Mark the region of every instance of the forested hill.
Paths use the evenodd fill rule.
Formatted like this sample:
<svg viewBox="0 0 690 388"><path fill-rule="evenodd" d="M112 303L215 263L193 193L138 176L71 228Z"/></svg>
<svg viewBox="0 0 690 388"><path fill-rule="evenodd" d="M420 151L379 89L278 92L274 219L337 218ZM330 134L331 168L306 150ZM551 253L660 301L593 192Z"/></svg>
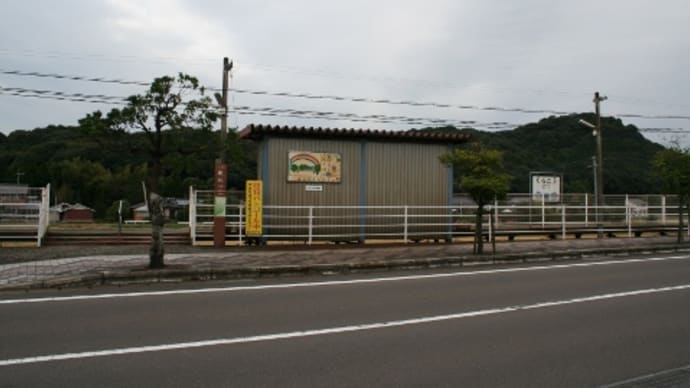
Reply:
<svg viewBox="0 0 690 388"><path fill-rule="evenodd" d="M529 192L529 172L534 171L549 171L563 173L565 192L593 192L592 156L596 155L596 139L592 134L592 130L578 123L579 118L593 123L595 119L593 114L575 115L545 118L538 122L525 125L509 131L491 132L477 131L472 129L440 128L427 128L422 130L462 131L470 134L473 140L477 140L490 148L495 148L504 152L505 166L513 177L511 192ZM652 173L651 167L655 154L665 147L648 140L641 135L636 127L632 125L625 126L618 118L602 118L602 132L604 179L605 194L639 194L659 192L659 183Z"/></svg>
<svg viewBox="0 0 690 388"><path fill-rule="evenodd" d="M106 209L119 199L127 199L133 203L143 200L141 183L146 175L149 143L143 132L130 133L108 129L106 121L97 113L80 120L79 126L50 126L29 131L15 131L7 135L0 134L0 182L15 182L19 171L21 181L32 186L43 186L50 182L54 194L53 201L80 202L96 209L98 218L103 218ZM580 118L593 122L593 115L552 117L508 131L490 133L470 129L442 128L428 128L422 130L470 132L474 139L504 152L505 164L513 178L511 192L529 192L529 171L550 171L563 173L566 192L592 192L592 177L591 158L595 153L595 140L590 129L578 124ZM651 173L651 161L662 147L645 139L634 126L624 126L619 119L603 118L604 181L606 194L643 193L657 193L660 187ZM161 189L166 196L186 197L190 185L211 189L214 160L219 156L219 133L197 130L166 132L164 143L168 153L163 162L164 168ZM244 188L244 180L256 178L256 144L251 141L239 141L231 130L226 151L229 163L228 187L232 189Z"/></svg>
<svg viewBox="0 0 690 388"><path fill-rule="evenodd" d="M80 122L80 126L50 126L29 131L21 130L5 135L0 134L0 182L16 182L18 171L22 183L27 183L31 186L44 186L51 183L53 197L52 201L79 202L96 209L98 218L103 218L106 209L119 199L126 199L133 203L143 201L142 182L146 177L149 143L144 132L129 133L107 129L100 117L90 116ZM163 160L164 168L161 189L165 196L182 198L187 197L190 184L202 188L212 188L214 163L219 154L219 132L188 130L175 132L166 132L164 144L168 154ZM232 189L242 189L246 179L256 179L256 145L250 141L237 141L235 133L231 131L226 152L230 167L228 174L228 187Z"/></svg>

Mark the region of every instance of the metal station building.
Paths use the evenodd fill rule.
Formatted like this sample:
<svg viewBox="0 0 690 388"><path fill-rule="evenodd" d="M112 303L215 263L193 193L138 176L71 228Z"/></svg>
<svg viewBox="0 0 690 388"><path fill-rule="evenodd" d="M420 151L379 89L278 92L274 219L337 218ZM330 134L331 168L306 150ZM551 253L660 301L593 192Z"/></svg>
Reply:
<svg viewBox="0 0 690 388"><path fill-rule="evenodd" d="M392 211L386 207L419 206L450 206L453 195L453 169L439 161L439 156L468 141L466 134L416 131L391 131L271 126L251 124L238 133L240 138L251 139L259 143L257 176L263 183L264 216L271 235L281 235L280 228L295 228L290 219L304 217L304 209L288 209L301 206L318 207L319 214L310 215L319 221L320 231L317 235L330 240L364 241L370 234L385 235L381 231L401 222L393 217L384 216L401 210ZM412 230L411 234L420 237L445 238L445 229L425 227L425 230Z"/></svg>

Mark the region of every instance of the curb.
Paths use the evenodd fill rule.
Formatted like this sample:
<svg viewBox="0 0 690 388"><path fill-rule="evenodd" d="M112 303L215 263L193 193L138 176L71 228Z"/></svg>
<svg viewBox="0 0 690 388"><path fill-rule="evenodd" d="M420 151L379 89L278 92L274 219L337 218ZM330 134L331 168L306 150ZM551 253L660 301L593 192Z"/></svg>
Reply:
<svg viewBox="0 0 690 388"><path fill-rule="evenodd" d="M104 271L79 275L62 276L40 281L4 285L0 285L0 291L27 291L33 289L57 289L75 287L90 287L102 285L121 285L167 283L189 281L252 279L268 277L350 274L383 271L462 267L486 265L513 264L548 261L581 260L593 256L625 256L658 252L664 253L681 252L690 252L690 245L673 243L631 247L560 250L551 252L529 252L476 256L455 256L428 258L380 260L352 263L344 263L300 265L261 266L233 268L188 268L182 269L174 268L151 270Z"/></svg>

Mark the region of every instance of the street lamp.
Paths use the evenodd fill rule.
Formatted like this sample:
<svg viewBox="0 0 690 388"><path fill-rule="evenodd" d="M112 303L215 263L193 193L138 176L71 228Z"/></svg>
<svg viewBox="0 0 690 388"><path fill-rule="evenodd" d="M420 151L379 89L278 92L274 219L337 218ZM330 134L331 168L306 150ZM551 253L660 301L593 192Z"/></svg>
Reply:
<svg viewBox="0 0 690 388"><path fill-rule="evenodd" d="M600 102L606 100L607 96L600 96L599 92L595 92L593 102L595 103L596 125L595 131L597 152L597 190L599 198L599 206L604 205L604 191L603 168L602 136L601 118L600 111Z"/></svg>
<svg viewBox="0 0 690 388"><path fill-rule="evenodd" d="M593 129L593 136L596 136L596 126L593 124L583 119L581 119L580 118L579 123L592 129Z"/></svg>
<svg viewBox="0 0 690 388"><path fill-rule="evenodd" d="M598 175L599 168L598 157L592 156L593 182L594 187L595 205L595 216L598 227L599 225L599 211L600 201L599 182ZM592 129L592 135L596 137L598 133L596 125L593 124L581 118L578 122L582 125Z"/></svg>
<svg viewBox="0 0 690 388"><path fill-rule="evenodd" d="M596 123L594 124L588 122L580 118L579 123L593 129L593 134L596 138L596 150L595 173L595 202L597 209L596 213L598 228L598 237L602 237L602 231L601 224L599 221L599 207L604 204L604 194L603 189L604 185L603 176L603 162L602 139L602 133L600 109L600 102L606 100L607 96L600 96L599 92L595 92L593 101L595 105Z"/></svg>

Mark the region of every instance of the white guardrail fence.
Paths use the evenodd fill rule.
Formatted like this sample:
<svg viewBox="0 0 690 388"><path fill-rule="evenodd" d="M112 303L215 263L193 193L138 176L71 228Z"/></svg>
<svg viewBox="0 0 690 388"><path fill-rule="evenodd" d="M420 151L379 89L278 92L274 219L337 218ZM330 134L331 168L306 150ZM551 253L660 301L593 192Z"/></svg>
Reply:
<svg viewBox="0 0 690 388"><path fill-rule="evenodd" d="M50 212L49 208L50 192L50 184L42 188L23 187L19 186L7 192L0 193L0 240L35 242L37 246L41 246L46 234L50 221Z"/></svg>
<svg viewBox="0 0 690 388"><path fill-rule="evenodd" d="M405 242L425 240L446 241L471 236L474 232L476 205L467 196L455 196L452 206L293 206L264 205L262 241L301 241L308 244L317 241L352 242L371 240L397 240ZM511 194L504 200L495 202L487 207L483 227L489 239L494 233L511 239L518 235L539 234L565 238L568 233L577 236L588 233L624 234L628 236L639 235L643 232L664 232L672 230L678 223L678 205L676 196L652 195L607 195L603 206L594 206L592 194L564 194L558 202L550 202L524 194ZM190 231L193 245L213 240L213 191L190 190ZM248 243L244 232L245 214L242 192L228 192L226 211L226 242Z"/></svg>
<svg viewBox="0 0 690 388"><path fill-rule="evenodd" d="M476 205L467 197L461 195L454 197L452 206L295 206L263 205L263 236L258 240L247 241L245 234L245 212L242 192L229 191L227 195L226 218L226 242L230 244L261 243L268 241L299 241L310 244L316 241L359 242L375 240L418 241L422 240L449 241L470 236L474 233ZM601 233L632 236L648 232L671 232L678 224L678 202L675 196L653 195L607 195L603 206L594 206L592 194L569 194L561 196L560 202L550 202L524 194L510 194L505 200L497 201L486 207L483 225L485 234L490 238L493 234L510 238L522 235L537 234L565 238L568 233L577 237L584 234ZM42 246L50 221L50 185L40 188L20 188L0 195L0 240L34 242L38 246ZM200 245L213 240L213 191L190 189L189 224L192 244Z"/></svg>

